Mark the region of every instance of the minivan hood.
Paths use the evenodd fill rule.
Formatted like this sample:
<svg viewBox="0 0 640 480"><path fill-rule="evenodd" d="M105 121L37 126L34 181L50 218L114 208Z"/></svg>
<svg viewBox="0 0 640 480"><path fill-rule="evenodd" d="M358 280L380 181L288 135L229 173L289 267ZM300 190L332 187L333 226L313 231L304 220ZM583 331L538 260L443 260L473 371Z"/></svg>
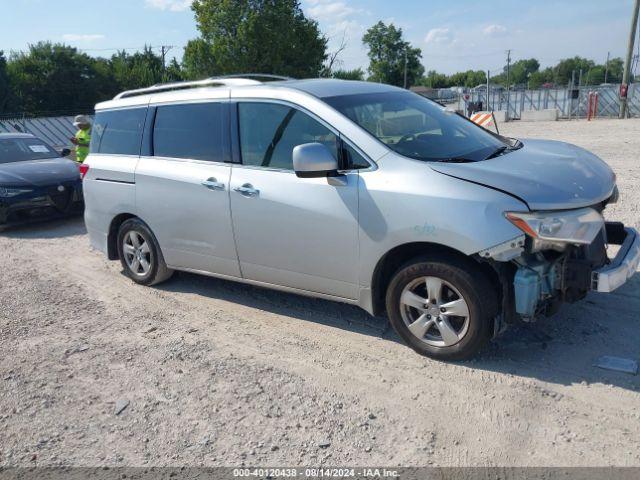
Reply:
<svg viewBox="0 0 640 480"><path fill-rule="evenodd" d="M506 192L524 201L531 210L549 210L579 208L594 205L607 199L612 195L615 185L615 175L609 166L595 155L577 146L557 141L527 139L522 141L523 147L492 159L477 162L463 163L432 163L431 167L438 172L454 177Z"/></svg>
<svg viewBox="0 0 640 480"><path fill-rule="evenodd" d="M78 180L80 179L77 163L71 160L64 158L51 158L53 159L35 160L5 163L0 165L0 186L25 187L44 186L57 183Z"/></svg>

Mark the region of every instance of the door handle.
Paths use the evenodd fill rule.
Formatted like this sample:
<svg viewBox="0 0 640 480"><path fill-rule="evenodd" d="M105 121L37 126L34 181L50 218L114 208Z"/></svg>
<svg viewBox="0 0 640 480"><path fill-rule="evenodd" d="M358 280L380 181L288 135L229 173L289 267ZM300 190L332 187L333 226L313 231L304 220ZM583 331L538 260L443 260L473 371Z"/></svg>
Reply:
<svg viewBox="0 0 640 480"><path fill-rule="evenodd" d="M234 188L234 192L235 191L247 197L253 197L259 195L259 190L254 188L250 183L246 183L242 185L242 186Z"/></svg>
<svg viewBox="0 0 640 480"><path fill-rule="evenodd" d="M216 178L212 177L211 177L201 183L204 186L211 190L224 190L225 188L224 184L222 182L218 182Z"/></svg>

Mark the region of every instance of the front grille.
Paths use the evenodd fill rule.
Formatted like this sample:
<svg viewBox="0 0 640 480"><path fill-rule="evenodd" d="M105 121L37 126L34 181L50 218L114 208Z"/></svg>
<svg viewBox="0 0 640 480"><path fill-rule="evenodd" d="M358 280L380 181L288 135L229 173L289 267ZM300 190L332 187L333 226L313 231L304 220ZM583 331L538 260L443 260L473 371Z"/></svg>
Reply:
<svg viewBox="0 0 640 480"><path fill-rule="evenodd" d="M61 192L58 190L58 186L49 188L48 193L49 198L54 207L59 211L62 212L66 211L70 206L72 202L73 194L73 188L69 186L64 186L65 190Z"/></svg>

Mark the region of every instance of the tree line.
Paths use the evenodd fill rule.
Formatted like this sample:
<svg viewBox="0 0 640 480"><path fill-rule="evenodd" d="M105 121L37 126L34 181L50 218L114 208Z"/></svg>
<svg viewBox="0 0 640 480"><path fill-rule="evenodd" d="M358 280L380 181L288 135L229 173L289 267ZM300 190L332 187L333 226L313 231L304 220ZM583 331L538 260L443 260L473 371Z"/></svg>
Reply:
<svg viewBox="0 0 640 480"><path fill-rule="evenodd" d="M381 82L399 86L421 85L433 88L457 86L472 87L486 83L486 72L473 70L447 75L431 70L426 73L421 61L423 53L404 39L402 29L380 21L367 30L362 41L368 51L369 65L366 72L362 69L343 70L339 57L344 44L334 51L329 51L327 38L320 30L317 22L305 16L298 0L195 0L192 5L199 36L186 45L181 63L174 58L164 65L161 55L150 46L131 54L123 50L107 58L93 57L71 46L45 41L30 45L26 51L5 53L0 50L0 113L90 112L96 103L111 98L120 91L174 81L188 80L235 73L271 73L297 78L324 77ZM542 70L537 59L518 60L509 67L509 83L536 88L547 83L565 86L573 73L582 70L583 84L604 83L606 69L608 83L620 83L622 75L622 59L612 59L607 67L584 58L574 57ZM507 84L506 66L504 71L491 77L491 83Z"/></svg>
<svg viewBox="0 0 640 480"><path fill-rule="evenodd" d="M534 58L518 60L498 73L490 71L490 84L535 89L545 86L556 86L563 88L573 82L574 86L583 85L598 85L604 83L621 83L624 64L622 58L612 58L605 64L597 64L591 60L577 56L576 57L560 60L555 66L541 70L539 61ZM447 75L431 70L420 80L422 85L432 88L444 88L457 86L472 87L487 84L487 72L470 70Z"/></svg>

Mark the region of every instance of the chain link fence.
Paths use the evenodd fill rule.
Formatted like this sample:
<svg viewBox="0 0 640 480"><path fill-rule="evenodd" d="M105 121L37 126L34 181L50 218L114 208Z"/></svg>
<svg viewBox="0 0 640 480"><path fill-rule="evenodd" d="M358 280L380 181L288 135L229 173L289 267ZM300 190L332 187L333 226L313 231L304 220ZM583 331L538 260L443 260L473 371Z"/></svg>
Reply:
<svg viewBox="0 0 640 480"><path fill-rule="evenodd" d="M618 117L620 109L619 85L601 85L599 86L586 86L558 89L518 90L505 91L507 90L490 89L488 97L486 89L477 88L466 94L459 94L456 103L456 109L466 112L469 102L482 102L482 110L493 111L506 111L509 119L520 119L522 111L535 110L557 109L561 118L582 118L587 116L589 93L594 92L598 94L597 117ZM630 84L628 92L628 117L640 117L640 87L636 84Z"/></svg>
<svg viewBox="0 0 640 480"><path fill-rule="evenodd" d="M13 114L14 115L0 115L0 133L30 133L40 138L56 148L72 147L72 144L70 140L75 134L77 130L73 125L74 115L41 116Z"/></svg>

